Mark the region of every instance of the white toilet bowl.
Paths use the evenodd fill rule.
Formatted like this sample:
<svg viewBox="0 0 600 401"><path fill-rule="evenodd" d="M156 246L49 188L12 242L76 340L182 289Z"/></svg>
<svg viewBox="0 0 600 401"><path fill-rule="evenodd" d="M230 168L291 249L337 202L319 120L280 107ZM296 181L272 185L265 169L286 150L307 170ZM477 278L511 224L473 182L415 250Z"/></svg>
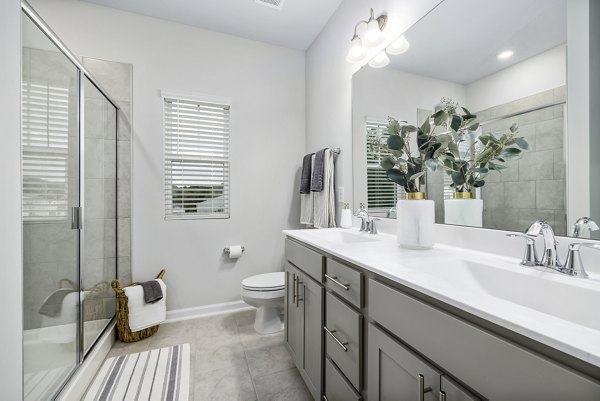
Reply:
<svg viewBox="0 0 600 401"><path fill-rule="evenodd" d="M257 309L254 327L256 331L261 334L268 334L277 332L283 330L283 312L285 292L285 272L277 272L257 275L246 278L242 282L241 296L243 301Z"/></svg>

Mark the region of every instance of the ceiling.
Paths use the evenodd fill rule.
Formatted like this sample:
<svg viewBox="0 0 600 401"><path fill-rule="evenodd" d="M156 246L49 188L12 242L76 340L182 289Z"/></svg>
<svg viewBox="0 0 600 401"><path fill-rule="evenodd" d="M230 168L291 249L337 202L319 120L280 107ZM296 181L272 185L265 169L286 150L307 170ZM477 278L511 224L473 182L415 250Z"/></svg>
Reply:
<svg viewBox="0 0 600 401"><path fill-rule="evenodd" d="M84 0L89 2L193 26L299 50L306 50L317 36L339 5L342 0L284 0L281 10L279 10L256 3L252 0Z"/></svg>
<svg viewBox="0 0 600 401"><path fill-rule="evenodd" d="M494 73L566 42L566 0L446 0L404 34L410 44L409 50L401 55L390 56L391 67L407 72L463 84L467 84ZM506 60L497 60L497 54L508 49L515 51L513 57Z"/></svg>

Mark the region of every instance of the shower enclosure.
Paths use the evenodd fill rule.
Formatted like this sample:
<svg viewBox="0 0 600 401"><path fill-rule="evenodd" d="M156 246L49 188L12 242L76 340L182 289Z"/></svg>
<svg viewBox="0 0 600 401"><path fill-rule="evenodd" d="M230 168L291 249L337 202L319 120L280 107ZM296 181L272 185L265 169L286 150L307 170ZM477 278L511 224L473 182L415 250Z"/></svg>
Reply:
<svg viewBox="0 0 600 401"><path fill-rule="evenodd" d="M117 277L117 105L39 17L26 3L22 3L22 195L24 311L24 400L47 400L55 397L115 316L115 297L109 283Z"/></svg>

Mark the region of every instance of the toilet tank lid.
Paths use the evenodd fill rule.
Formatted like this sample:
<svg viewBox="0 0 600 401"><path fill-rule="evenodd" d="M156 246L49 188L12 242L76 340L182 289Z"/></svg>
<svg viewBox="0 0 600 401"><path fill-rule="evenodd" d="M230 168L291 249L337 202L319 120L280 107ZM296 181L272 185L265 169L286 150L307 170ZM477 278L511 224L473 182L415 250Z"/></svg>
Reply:
<svg viewBox="0 0 600 401"><path fill-rule="evenodd" d="M242 286L248 288L276 288L285 286L285 272L276 272L274 273L270 273L255 275L247 278L242 281Z"/></svg>

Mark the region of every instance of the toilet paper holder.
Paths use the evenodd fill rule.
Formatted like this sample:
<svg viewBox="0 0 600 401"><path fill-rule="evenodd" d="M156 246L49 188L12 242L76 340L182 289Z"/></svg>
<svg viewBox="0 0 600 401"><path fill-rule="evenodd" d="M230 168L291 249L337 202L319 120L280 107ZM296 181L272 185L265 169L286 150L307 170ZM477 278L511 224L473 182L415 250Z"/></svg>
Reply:
<svg viewBox="0 0 600 401"><path fill-rule="evenodd" d="M230 249L229 247L225 247L223 251L224 253L229 255L230 253ZM241 247L242 253L245 252L245 247L243 246Z"/></svg>

